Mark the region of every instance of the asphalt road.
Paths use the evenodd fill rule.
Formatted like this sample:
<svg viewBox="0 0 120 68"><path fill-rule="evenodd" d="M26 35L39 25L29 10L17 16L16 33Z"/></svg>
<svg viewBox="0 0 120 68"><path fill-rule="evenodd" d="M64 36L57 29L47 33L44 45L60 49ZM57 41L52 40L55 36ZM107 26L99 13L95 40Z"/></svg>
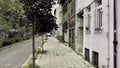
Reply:
<svg viewBox="0 0 120 68"><path fill-rule="evenodd" d="M32 53L32 39L28 39L30 40L23 41L12 45L4 48L1 50L0 51L0 68L20 68L20 67L24 62ZM38 46L39 45L41 41L41 37L37 37L35 41L36 45L34 46Z"/></svg>

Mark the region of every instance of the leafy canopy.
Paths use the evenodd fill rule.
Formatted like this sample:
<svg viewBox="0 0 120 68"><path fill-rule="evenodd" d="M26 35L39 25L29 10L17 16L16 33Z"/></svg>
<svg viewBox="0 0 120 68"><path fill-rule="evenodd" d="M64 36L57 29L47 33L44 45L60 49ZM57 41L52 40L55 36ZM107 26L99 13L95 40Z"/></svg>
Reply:
<svg viewBox="0 0 120 68"><path fill-rule="evenodd" d="M38 32L51 32L49 31L53 30L53 28L57 27L56 20L55 22L55 17L52 15L51 10L53 9L51 9L54 4L55 4L54 0L20 0L20 2L24 3L24 6L23 7L25 11L25 13L27 17L30 22L35 22L35 31Z"/></svg>
<svg viewBox="0 0 120 68"><path fill-rule="evenodd" d="M1 25L8 29L14 29L20 26L19 24L21 24L25 22L21 22L20 18L24 18L23 19L25 18L23 13L24 13L23 7L22 9L23 4L18 1L20 0L0 0L0 25Z"/></svg>

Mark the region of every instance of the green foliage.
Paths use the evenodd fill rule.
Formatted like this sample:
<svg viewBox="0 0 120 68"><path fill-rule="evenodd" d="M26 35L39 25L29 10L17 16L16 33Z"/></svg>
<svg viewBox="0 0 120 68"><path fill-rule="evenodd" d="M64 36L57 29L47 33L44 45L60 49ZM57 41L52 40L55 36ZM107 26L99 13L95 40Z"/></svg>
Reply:
<svg viewBox="0 0 120 68"><path fill-rule="evenodd" d="M40 49L42 48L36 48L35 51L36 55L40 54L42 50Z"/></svg>
<svg viewBox="0 0 120 68"><path fill-rule="evenodd" d="M0 41L0 47L2 47L2 43L4 42Z"/></svg>
<svg viewBox="0 0 120 68"><path fill-rule="evenodd" d="M0 42L0 47L5 46L7 46L20 41L29 39L31 37L29 36L22 37L18 36L17 37L5 39L4 40Z"/></svg>
<svg viewBox="0 0 120 68"><path fill-rule="evenodd" d="M15 38L15 42L18 42L22 40L23 38L19 36L18 36L16 37Z"/></svg>
<svg viewBox="0 0 120 68"><path fill-rule="evenodd" d="M5 46L10 45L15 42L15 39L13 38L8 38L10 39L6 39L2 41L2 46Z"/></svg>
<svg viewBox="0 0 120 68"><path fill-rule="evenodd" d="M22 6L22 2L21 4L18 0L1 0L0 3L0 24L5 26L6 28L11 29L12 29L11 23L12 24L13 23L17 23L16 20L17 19L20 14L21 16L24 12L24 10L22 8L23 4ZM17 16L17 15L18 15L18 16Z"/></svg>
<svg viewBox="0 0 120 68"><path fill-rule="evenodd" d="M6 38L7 39L2 39L1 43L0 41L0 46L4 46L9 45L16 42L20 42L18 41L29 39L31 34L30 35L31 29L28 28L30 28L29 25L28 21L24 13L23 7L23 3L20 3L19 0L0 0L0 30L1 30L5 29L4 30L3 32L8 35Z"/></svg>
<svg viewBox="0 0 120 68"><path fill-rule="evenodd" d="M62 35L58 35L56 38L60 40L64 39L63 38L63 36Z"/></svg>
<svg viewBox="0 0 120 68"><path fill-rule="evenodd" d="M24 6L25 13L27 17L30 22L35 22L35 31L38 32L51 32L49 31L53 30L53 28L57 26L55 19L57 19L52 15L51 10L52 6L55 4L54 0L20 0L20 3L21 1L24 5L23 8Z"/></svg>
<svg viewBox="0 0 120 68"><path fill-rule="evenodd" d="M27 63L22 67L25 68L34 68L32 66L34 65L31 63ZM36 68L40 68L37 64L35 67Z"/></svg>

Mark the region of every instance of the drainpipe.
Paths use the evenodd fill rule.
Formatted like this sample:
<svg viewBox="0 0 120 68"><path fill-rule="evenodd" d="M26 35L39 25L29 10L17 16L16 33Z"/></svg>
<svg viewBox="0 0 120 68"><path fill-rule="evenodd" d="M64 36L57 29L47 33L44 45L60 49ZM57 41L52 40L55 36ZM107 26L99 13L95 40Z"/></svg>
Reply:
<svg viewBox="0 0 120 68"><path fill-rule="evenodd" d="M117 43L118 45L117 36L117 27L116 14L116 0L114 0L114 25L113 23L114 27L114 38L113 42L114 46L114 50L113 55L114 53L114 59L113 57L114 61L114 68L117 68Z"/></svg>
<svg viewBox="0 0 120 68"><path fill-rule="evenodd" d="M109 25L110 21L110 14L109 10L110 12L109 8L110 10L109 6L110 8L109 4L109 0L107 0L108 2L107 7L108 11L107 9L108 13L108 33L107 31L108 37L108 45L107 49L108 47L108 51L107 64L107 68L109 68L110 57L109 53L110 55L110 35L109 37L110 33L109 35L110 32L109 28L110 30L110 23Z"/></svg>

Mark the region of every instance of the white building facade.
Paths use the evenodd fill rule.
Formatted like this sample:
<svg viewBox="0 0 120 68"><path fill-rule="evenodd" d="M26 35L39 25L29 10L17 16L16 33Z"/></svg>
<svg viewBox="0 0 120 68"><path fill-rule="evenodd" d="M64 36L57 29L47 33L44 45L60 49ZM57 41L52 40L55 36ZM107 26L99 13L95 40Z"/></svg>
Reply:
<svg viewBox="0 0 120 68"><path fill-rule="evenodd" d="M75 4L76 2L75 7L76 7L75 12L75 51L80 54L82 55L83 51L83 26L84 20L83 11L80 9L84 8L84 0L75 0ZM81 11L80 12L80 10L81 10Z"/></svg>
<svg viewBox="0 0 120 68"><path fill-rule="evenodd" d="M58 35L60 35L61 37L62 33L62 8L61 4L57 4L56 9L56 14L55 15L57 19L56 20L57 23L59 28L58 27L57 34Z"/></svg>
<svg viewBox="0 0 120 68"><path fill-rule="evenodd" d="M116 48L116 52L115 55L117 55L113 57L115 58L116 56L116 66L114 67L119 68L120 68L120 7L119 9L120 4L120 0L113 0L116 2L114 3L115 5L114 4L115 8L114 11L115 9L114 15L115 13L115 19L114 17L115 21L114 24L115 28L113 29L116 29L116 42L119 42L115 45L114 43L115 48L114 46L115 50ZM114 35L114 37L115 37L115 36ZM115 39L114 38L114 40L115 40Z"/></svg>
<svg viewBox="0 0 120 68"><path fill-rule="evenodd" d="M114 68L114 64L113 53L114 49L113 51L113 0L83 0L85 1L81 0L76 0L76 9L77 7L76 12L76 35L75 33L76 41L76 48L78 51L82 49L83 56L86 60L90 62L98 68L98 67L101 68ZM83 28L83 30L81 29ZM83 27L82 26L83 24ZM83 35L82 33L83 32Z"/></svg>

